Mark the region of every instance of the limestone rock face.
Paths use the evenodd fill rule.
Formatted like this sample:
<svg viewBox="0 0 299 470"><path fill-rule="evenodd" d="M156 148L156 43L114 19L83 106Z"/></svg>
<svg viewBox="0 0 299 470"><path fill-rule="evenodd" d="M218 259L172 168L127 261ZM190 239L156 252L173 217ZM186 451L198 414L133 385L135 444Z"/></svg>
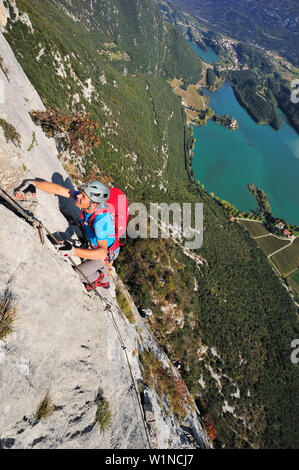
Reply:
<svg viewBox="0 0 299 470"><path fill-rule="evenodd" d="M8 16L6 8L4 7L3 0L0 0L0 31L3 31L7 23Z"/></svg>
<svg viewBox="0 0 299 470"><path fill-rule="evenodd" d="M171 366L167 357L152 337L132 301L132 306L136 320L135 324L130 323L118 308L113 279L110 289L101 293L101 297L86 291L69 261L61 258L46 236L42 246L37 230L15 212L12 207L0 198L1 227L0 302L6 296L16 308L16 318L13 325L14 331L0 342L0 448L79 448L114 449L149 448L143 420L149 420L145 425L150 437L151 448L211 447L196 411L191 410L183 425L168 413L167 403L161 405L154 391L147 388L143 405L135 392L127 361L129 360L135 384L142 381L142 369L136 352L151 348L167 368ZM28 113L31 109L44 109L43 104L18 63L4 37L0 33L0 50L9 78L0 70L0 79L5 85L5 100L0 105L0 117L12 125L20 136L20 146L7 141L0 126L0 187L11 195L23 179L39 177L72 188L71 180L57 158L55 142L44 135L40 128L35 126ZM74 223L78 214L72 202L38 191L38 202L22 202L22 207L36 216L52 232L63 232L76 239L78 231ZM96 399L100 389L109 403L113 418L107 432L102 433L96 419L97 404ZM37 411L41 402L48 395L52 404L52 412L48 417L37 419ZM186 434L187 427L193 437L193 442ZM32 146L34 134L37 143ZM121 345L125 344L127 357Z"/></svg>

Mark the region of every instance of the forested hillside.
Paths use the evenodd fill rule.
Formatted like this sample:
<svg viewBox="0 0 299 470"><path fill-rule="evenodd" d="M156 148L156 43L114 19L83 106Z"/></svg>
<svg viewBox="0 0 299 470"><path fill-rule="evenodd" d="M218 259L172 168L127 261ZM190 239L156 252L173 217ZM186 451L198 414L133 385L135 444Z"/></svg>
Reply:
<svg viewBox="0 0 299 470"><path fill-rule="evenodd" d="M236 96L240 103L257 122L262 123L268 123L276 129L281 127L282 122L277 109L277 105L284 111L293 127L299 134L299 117L298 108L295 103L292 103L290 98L291 92L289 82L283 79L269 59L259 50L254 47L239 43L236 47L236 51L240 62L247 65L250 70L243 70L230 72L228 76L231 80Z"/></svg>
<svg viewBox="0 0 299 470"><path fill-rule="evenodd" d="M299 8L297 0L290 0L282 2L278 0L241 0L207 0L203 1L197 0L166 0L170 5L178 8L187 11L194 16L204 20L208 24L222 33L247 42L255 43L267 49L271 49L278 52L289 59L295 65L299 66L298 49L294 46L298 41Z"/></svg>
<svg viewBox="0 0 299 470"><path fill-rule="evenodd" d="M152 308L154 314L149 325L163 346L182 359L182 374L207 420L212 419L217 432L217 443L229 447L295 447L296 424L297 366L290 362L290 342L298 336L298 320L295 306L261 251L241 226L230 222L222 206L192 180L190 152L193 142L179 98L172 91L167 79L183 77L186 83L194 83L200 78L201 64L198 57L176 29L162 20L154 2L134 0L63 1L17 0L19 10L29 13L30 25L18 20L15 12L12 16L5 35L26 73L49 108L58 108L61 113L89 113L99 124L100 145L88 152L82 162L87 172L83 178L106 176L126 192L131 202L204 202L204 240L201 248L192 253L185 251L180 243L164 239L128 240L115 266L139 306ZM77 168L73 175L73 182L83 177ZM76 167L77 155L73 155L72 165Z"/></svg>
<svg viewBox="0 0 299 470"><path fill-rule="evenodd" d="M150 75L173 76L182 76L186 80L196 80L201 70L200 62L196 56L190 49L185 47L185 42L177 29L162 21L162 16L152 0L145 0L133 2L126 0L115 0L111 1L101 0L94 2L87 0L69 2L65 0L58 0L59 5L70 15L78 19L92 35L92 41L96 48L101 49L101 53L105 56L114 59L114 66L122 71L126 70L130 73L144 73ZM125 54L125 60L120 60L121 54Z"/></svg>

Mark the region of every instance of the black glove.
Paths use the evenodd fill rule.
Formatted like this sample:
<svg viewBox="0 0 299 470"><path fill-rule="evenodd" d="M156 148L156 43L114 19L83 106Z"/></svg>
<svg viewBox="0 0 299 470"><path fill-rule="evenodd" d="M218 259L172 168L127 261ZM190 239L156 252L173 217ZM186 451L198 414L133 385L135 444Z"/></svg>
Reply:
<svg viewBox="0 0 299 470"><path fill-rule="evenodd" d="M56 247L58 253L65 258L73 255L76 247L70 242L69 241L65 241L60 244L54 246Z"/></svg>

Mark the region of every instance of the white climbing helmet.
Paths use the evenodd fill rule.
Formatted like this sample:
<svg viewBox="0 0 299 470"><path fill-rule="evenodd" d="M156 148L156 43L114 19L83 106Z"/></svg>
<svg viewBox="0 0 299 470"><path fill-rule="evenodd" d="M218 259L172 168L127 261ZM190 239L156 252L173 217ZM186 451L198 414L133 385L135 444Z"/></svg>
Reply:
<svg viewBox="0 0 299 470"><path fill-rule="evenodd" d="M110 191L108 187L102 183L96 180L91 182L87 183L82 186L81 190L85 192L92 202L100 203L104 203L109 199Z"/></svg>

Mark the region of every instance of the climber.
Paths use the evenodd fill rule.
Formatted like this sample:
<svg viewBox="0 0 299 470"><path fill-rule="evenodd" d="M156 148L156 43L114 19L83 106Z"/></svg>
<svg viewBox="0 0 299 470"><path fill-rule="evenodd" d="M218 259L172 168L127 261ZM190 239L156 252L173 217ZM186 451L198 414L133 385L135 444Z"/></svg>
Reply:
<svg viewBox="0 0 299 470"><path fill-rule="evenodd" d="M64 241L59 245L55 246L58 252L64 257L68 257L73 255L85 259L78 267L91 283L87 284L85 278L79 271L79 277L84 284L87 290L92 290L96 287L110 288L109 275L112 260L116 258L118 253L112 252L109 250L116 240L115 233L114 222L112 214L106 206L106 202L109 198L110 192L109 188L99 181L94 181L84 184L80 191L73 191L57 184L45 181L29 180L24 180L22 184L14 190L14 197L19 200L26 200L26 195L29 191L36 198L36 188L48 193L53 194L74 200L75 206L81 209L81 218L83 222L84 231L92 247L87 249L76 247L69 241Z"/></svg>

